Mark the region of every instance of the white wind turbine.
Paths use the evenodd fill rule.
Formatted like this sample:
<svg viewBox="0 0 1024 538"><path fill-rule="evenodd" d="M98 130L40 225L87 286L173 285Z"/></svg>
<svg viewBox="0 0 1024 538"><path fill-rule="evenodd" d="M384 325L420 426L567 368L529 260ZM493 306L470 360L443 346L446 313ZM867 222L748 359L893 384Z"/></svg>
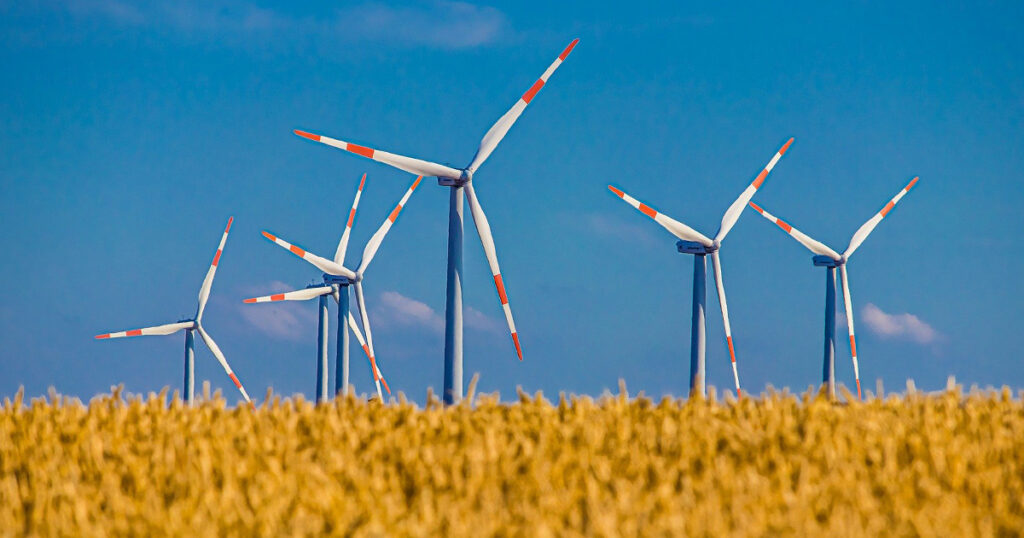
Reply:
<svg viewBox="0 0 1024 538"><path fill-rule="evenodd" d="M359 266L354 271L343 266L351 225L351 221L358 199L358 194L351 213L349 223L337 250L333 261L319 256L305 250L268 232L262 232L265 237L303 259L325 273L325 283L337 285L346 289L336 297L341 305L347 303L347 285L351 285L355 287L356 301L366 338L364 350L369 357L379 399L383 399L381 388L382 375L377 365L370 324L364 298L362 284L366 268L372 260L385 237L412 194L421 182L423 176L418 176L407 190L399 202L365 246ZM312 298L318 289L324 293L334 293L330 285L320 288L313 288L291 292L295 298ZM358 339L363 343L362 336L352 324ZM346 346L343 341L339 346Z"/></svg>
<svg viewBox="0 0 1024 538"><path fill-rule="evenodd" d="M326 297L331 294L338 305L338 325L337 336L335 394L342 393L347 395L349 386L349 329L354 332L373 369L375 361L349 308L349 286L351 282L348 278L324 273L323 284L310 286L305 289L259 297L244 300L245 303L259 303L283 301L303 301L319 297L318 349L317 362L316 393L318 402L327 401L328 370L327 363L327 310ZM344 231L335 254L335 262L343 266L349 238L367 174L363 174L352 205ZM378 378L390 395L390 390L378 366L373 377Z"/></svg>
<svg viewBox="0 0 1024 538"><path fill-rule="evenodd" d="M439 185L451 187L450 193L445 338L445 354L443 399L447 405L462 399L462 337L463 333L462 298L463 192L469 202L471 213L487 259L518 357L522 361L522 352L501 274L490 226L474 190L472 181L475 173L491 154L549 78L567 57L578 42L578 38L572 41L542 75L484 135L474 157L466 168L458 169L436 163L395 154L327 137L296 130L297 135L359 155L417 175L437 177Z"/></svg>
<svg viewBox="0 0 1024 538"><path fill-rule="evenodd" d="M730 206L723 216L719 230L713 240L690 227L655 210L613 186L608 186L612 192L680 239L677 243L677 248L680 253L694 254L693 299L691 338L690 396L697 394L706 395L705 341L706 320L705 315L706 287L706 255L711 254L714 275L737 395L741 394L720 258L718 252L723 241L742 213L745 206L761 186L770 172L792 143L791 137L777 152L755 179Z"/></svg>
<svg viewBox="0 0 1024 538"><path fill-rule="evenodd" d="M834 351L835 347L835 268L839 268L842 284L851 353L857 388L858 398L861 398L861 388L857 350L855 339L852 302L850 294L846 264L852 255L880 222L909 191L920 178L915 177L902 189L876 214L859 228L852 237L846 251L841 255L822 243L804 234L783 220L776 217L752 202L749 205L767 219L775 224L814 254L813 265L826 267L826 288L825 333L823 368L823 383L827 384L830 396L835 397Z"/></svg>
<svg viewBox="0 0 1024 538"><path fill-rule="evenodd" d="M212 262L200 289L197 310L193 319L185 320L175 323L151 327L97 335L95 339L105 339L149 335L168 335L182 330L186 330L185 343L185 355L184 396L187 404L191 405L193 401L194 387L194 341L193 330L198 331L201 337L247 402L251 405L251 401L240 381L230 367L224 355L214 340L203 328L202 319L205 307L208 300L215 274L234 218L229 217L227 224Z"/></svg>

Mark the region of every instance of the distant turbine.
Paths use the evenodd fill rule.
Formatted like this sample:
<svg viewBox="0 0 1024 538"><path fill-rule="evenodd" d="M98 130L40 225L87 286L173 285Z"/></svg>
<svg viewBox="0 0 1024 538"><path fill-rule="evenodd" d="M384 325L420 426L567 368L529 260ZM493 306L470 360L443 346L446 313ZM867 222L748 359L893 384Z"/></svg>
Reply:
<svg viewBox="0 0 1024 538"><path fill-rule="evenodd" d="M348 307L348 285L330 284L333 275L324 274L325 285L312 285L305 289L259 297L244 300L245 303L259 303L283 301L302 301L319 297L318 350L317 356L316 389L318 403L328 399L327 388L328 380L327 359L327 311L326 296L333 296L339 307L338 324L338 348L336 352L336 371L335 394L348 395L349 380L348 367L348 335L346 329L352 331L370 362L371 372L375 364L373 357L355 320ZM392 393L380 369L376 364L379 378L388 394ZM344 293L340 293L340 288L344 288Z"/></svg>
<svg viewBox="0 0 1024 538"><path fill-rule="evenodd" d="M485 134L474 157L467 167L460 169L357 145L344 141L296 130L297 135L359 155L417 175L437 177L439 185L451 187L449 220L445 339L444 387L443 396L445 404L452 404L462 399L463 328L462 297L463 192L468 199L474 222L481 240L518 357L522 361L522 352L501 274L489 223L475 194L472 182L474 174L490 155L553 73L567 57L579 41L572 41L533 85L521 97Z"/></svg>
<svg viewBox="0 0 1024 538"><path fill-rule="evenodd" d="M706 287L706 255L711 254L713 269L737 394L741 397L741 392L720 260L718 251L723 241L742 213L743 209L763 183L772 169L787 150L794 139L790 138L778 151L753 181L725 212L719 229L713 240L686 225L652 209L614 186L609 185L610 190L629 204L655 221L678 238L677 248L680 253L694 254L693 299L691 339L690 395L706 395L705 341L706 320L705 315Z"/></svg>
<svg viewBox="0 0 1024 538"><path fill-rule="evenodd" d="M192 405L194 392L194 341L193 330L198 331L201 337L240 392L246 401L251 405L252 403L244 388L230 367L222 352L210 335L204 329L202 323L202 317L210 292L217 267L226 242L233 218L229 218L217 250L200 290L197 311L193 319L185 320L175 323L152 327L98 335L94 338L101 339L118 338L145 335L168 335L186 329L185 342L185 367L184 382L185 400L188 405Z"/></svg>
<svg viewBox="0 0 1024 538"><path fill-rule="evenodd" d="M399 202L365 246L360 264L354 272L343 265L350 229L359 197L358 192L351 212L347 226L335 255L334 262L316 255L265 231L263 235L270 240L293 253L324 272L325 284L336 285L345 290L335 297L339 302L339 317L343 313L347 314L348 293L347 286L354 285L357 303L366 340L364 349L368 351L378 397L383 400L381 388L382 375L377 365L370 324L363 293L362 282L366 268L372 260L385 237L412 194L421 182L423 176L418 176ZM321 288L315 288L293 292L293 294L309 294L316 290L331 294L329 285ZM343 337L339 346L347 350L347 332L341 330L341 322L339 322L339 331ZM362 337L356 329L357 338L362 342ZM315 294L304 298L313 298ZM259 302L252 299L248 302ZM347 315L338 319L344 319Z"/></svg>
<svg viewBox="0 0 1024 538"><path fill-rule="evenodd" d="M320 297L318 309L319 316L318 333L316 388L317 401L322 402L328 399L327 333L328 329L326 297L330 295L334 297L338 305L338 320L335 381L334 393L348 395L349 383L349 329L356 333L359 342L370 361L371 371L375 362L349 309L349 288L350 282L347 278L324 274L322 286L310 286L305 289L243 300L247 303L259 303L292 300L308 300L316 297ZM354 219L367 175L363 174L349 214L347 223L335 255L335 263L343 264ZM378 367L374 377L380 379L389 394L390 390Z"/></svg>
<svg viewBox="0 0 1024 538"><path fill-rule="evenodd" d="M826 267L826 286L825 331L823 367L823 383L827 383L830 396L835 397L834 351L835 347L835 268L839 267L842 284L851 353L859 400L862 396L859 375L858 357L855 339L852 300L850 294L846 264L851 256L880 222L909 191L919 179L915 177L875 215L861 226L854 234L845 252L841 255L822 243L804 234L786 222L774 216L752 202L749 205L767 219L774 223L814 254L813 265Z"/></svg>

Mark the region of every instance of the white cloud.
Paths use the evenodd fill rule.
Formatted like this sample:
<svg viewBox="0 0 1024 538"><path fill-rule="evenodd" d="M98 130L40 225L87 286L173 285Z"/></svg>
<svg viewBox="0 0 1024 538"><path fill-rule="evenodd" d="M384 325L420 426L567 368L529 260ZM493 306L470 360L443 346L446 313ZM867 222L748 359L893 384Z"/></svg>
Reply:
<svg viewBox="0 0 1024 538"><path fill-rule="evenodd" d="M288 40L305 39L316 42L345 43L366 41L389 45L420 46L455 49L479 46L494 42L509 31L509 24L504 14L496 8L449 0L421 0L397 7L391 3L369 2L306 14L262 7L245 0L182 0L167 2L133 2L129 0L75 0L70 2L45 0L41 4L47 9L65 11L79 18L105 19L122 25L170 29L188 36L235 40L258 35L262 39L276 35Z"/></svg>
<svg viewBox="0 0 1024 538"><path fill-rule="evenodd" d="M397 7L383 3L367 3L337 11L336 18L339 27L352 36L380 42L400 41L406 43L451 48L473 47L493 42L506 30L507 22L504 14L492 7L478 6L463 2L443 0L435 0L402 7Z"/></svg>
<svg viewBox="0 0 1024 538"><path fill-rule="evenodd" d="M464 308L464 322L465 326L478 331L500 334L508 331L506 324L494 318L492 318L473 308L468 306Z"/></svg>
<svg viewBox="0 0 1024 538"><path fill-rule="evenodd" d="M427 304L405 296L395 291L388 291L381 294L377 306L373 307L374 316L371 322L371 326L379 324L383 327L396 326L418 326L427 328L434 332L443 332L444 319Z"/></svg>
<svg viewBox="0 0 1024 538"><path fill-rule="evenodd" d="M908 313L896 314L888 314L873 304L869 303L862 310L862 317L865 323L872 332L887 338L901 338L911 340L920 344L929 344L937 342L943 336L928 324L914 315Z"/></svg>
<svg viewBox="0 0 1024 538"><path fill-rule="evenodd" d="M370 307L374 315L371 320L372 326L386 328L399 326L424 328L435 334L443 334L445 321L443 313L436 311L425 303L405 296L395 291L388 291L381 294L376 305ZM496 319L492 318L473 308L466 306L463 311L464 326L474 330L500 334L504 329L505 325Z"/></svg>
<svg viewBox="0 0 1024 538"><path fill-rule="evenodd" d="M298 341L315 338L317 321L315 301L284 301L275 303L243 304L238 307L241 315L248 323L270 336L275 338L293 341ZM300 289L279 281L275 281L256 288L248 288L244 290L248 296L259 296Z"/></svg>
<svg viewBox="0 0 1024 538"><path fill-rule="evenodd" d="M578 222L586 229L591 232L625 242L640 243L649 247L659 243L651 231L650 224L642 225L638 223L630 222L618 217L614 217L603 214L593 213L574 217L574 222ZM675 241L671 236L666 236L665 242Z"/></svg>
<svg viewBox="0 0 1024 538"><path fill-rule="evenodd" d="M129 3L118 0L81 0L64 4L70 13L81 16L101 16L118 22L130 24L142 24L145 20L145 16L139 9Z"/></svg>

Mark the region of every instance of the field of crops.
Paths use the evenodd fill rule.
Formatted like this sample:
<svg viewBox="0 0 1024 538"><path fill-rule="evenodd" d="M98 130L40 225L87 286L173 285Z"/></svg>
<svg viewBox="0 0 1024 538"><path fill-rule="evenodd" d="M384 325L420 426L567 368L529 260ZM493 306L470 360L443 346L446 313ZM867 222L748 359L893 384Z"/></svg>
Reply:
<svg viewBox="0 0 1024 538"><path fill-rule="evenodd" d="M816 395L777 393L736 401L651 400L641 396L565 397L553 402L521 393L517 403L499 403L495 395L477 396L472 404L443 409L435 403L424 409L402 401L386 405L346 398L320 407L303 400L272 397L255 409L230 407L216 394L191 410L165 393L144 398L112 394L86 404L53 395L30 402L6 400L0 412L0 535L285 536L295 535L418 536L690 535L743 536L797 535L864 536L1008 536L1024 534L1024 403L1005 389L1001 392L878 398L838 405Z"/></svg>

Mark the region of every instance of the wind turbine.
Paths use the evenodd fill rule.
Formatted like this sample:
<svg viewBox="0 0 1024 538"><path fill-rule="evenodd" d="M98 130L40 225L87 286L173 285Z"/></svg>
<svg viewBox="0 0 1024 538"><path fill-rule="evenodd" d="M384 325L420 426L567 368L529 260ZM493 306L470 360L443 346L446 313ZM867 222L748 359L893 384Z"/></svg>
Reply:
<svg viewBox="0 0 1024 538"><path fill-rule="evenodd" d="M360 193L356 196L346 229L340 242L333 261L316 255L266 231L262 234L268 239L288 250L324 272L324 287L301 290L292 293L296 299L309 299L320 294L333 293L333 286L338 286L342 291L335 296L339 303L339 348L344 348L343 353L347 351L347 332L342 330L342 319L349 318L347 288L350 284L355 288L356 300L366 338L364 349L368 354L379 399L383 400L381 389L382 374L376 362L371 329L363 293L362 282L367 267L372 260L388 232L422 179L419 175L407 190L399 202L375 233L365 245L360 263L355 272L343 265L350 231ZM362 336L352 322L351 324L362 345ZM325 384L325 375L321 373L317 382ZM248 302L260 302L258 298ZM321 328L320 335L324 335L325 331ZM320 313L323 319L323 307Z"/></svg>
<svg viewBox="0 0 1024 538"><path fill-rule="evenodd" d="M247 303L259 303L285 301L302 301L319 297L318 351L317 358L317 383L316 388L318 404L328 399L327 388L328 381L327 366L327 296L333 296L339 307L338 349L336 353L336 371L335 394L340 392L344 395L348 395L349 379L348 356L348 335L346 329L351 330L356 336L358 342L369 360L372 368L375 362L354 317L348 309L348 284L341 285L332 283L332 275L324 274L324 285L312 285L304 289L243 300ZM377 374L386 391L390 394L390 389L377 364Z"/></svg>
<svg viewBox="0 0 1024 538"><path fill-rule="evenodd" d="M349 304L349 279L328 274L323 274L323 284L309 286L305 289L259 297L244 300L245 303L259 303L292 300L302 301L319 297L318 314L319 312L317 358L316 391L318 403L327 400L328 371L327 358L327 296L333 296L338 304L338 320L336 361L335 394L341 392L347 396L349 385L349 338L348 329L354 331L373 368L375 362L350 311ZM363 174L353 202L343 234L335 254L335 263L343 264L352 227L367 175ZM390 395L390 390L378 368L374 375L375 379L378 377Z"/></svg>
<svg viewBox="0 0 1024 538"><path fill-rule="evenodd" d="M208 300L215 274L234 218L230 216L212 262L200 289L199 294L197 311L193 319L183 320L176 323L144 328L97 335L95 339L105 339L147 335L168 335L185 329L185 360L184 389L186 402L189 406L193 403L194 386L194 340L193 331L198 331L202 339L226 372L247 402L252 405L250 398L239 380L229 365L224 355L214 340L203 328L202 319L205 307Z"/></svg>
<svg viewBox="0 0 1024 538"><path fill-rule="evenodd" d="M730 206L723 216L719 230L713 239L707 237L686 225L659 212L611 185L607 186L612 192L680 239L677 243L678 253L694 254L693 297L691 339L690 394L706 395L705 340L706 321L705 314L706 288L706 255L711 255L714 275L734 378L737 396L741 396L740 386L719 254L721 244L740 216L745 206L761 186L770 172L792 143L791 137L778 151L753 181Z"/></svg>
<svg viewBox="0 0 1024 538"><path fill-rule="evenodd" d="M862 397L854 327L852 301L850 294L846 264L852 255L880 222L909 191L915 185L919 178L915 177L902 189L877 213L855 232L845 252L841 255L822 243L804 234L781 219L776 217L752 202L750 206L767 219L775 224L814 254L813 260L814 266L822 266L826 268L826 292L823 371L823 383L827 383L830 396L835 398L835 373L834 369L835 337L835 271L838 266L842 283L852 359L856 382L858 399Z"/></svg>
<svg viewBox="0 0 1024 538"><path fill-rule="evenodd" d="M578 43L575 38L541 76L485 134L472 160L465 168L459 169L436 163L391 153L295 129L297 135L365 157L417 175L438 177L438 185L450 187L445 336L444 390L443 397L445 404L452 404L462 399L463 345L462 289L463 199L468 198L471 213L487 259L518 357L522 361L522 352L500 271L490 226L473 188L472 181L475 173L495 149L528 105Z"/></svg>

